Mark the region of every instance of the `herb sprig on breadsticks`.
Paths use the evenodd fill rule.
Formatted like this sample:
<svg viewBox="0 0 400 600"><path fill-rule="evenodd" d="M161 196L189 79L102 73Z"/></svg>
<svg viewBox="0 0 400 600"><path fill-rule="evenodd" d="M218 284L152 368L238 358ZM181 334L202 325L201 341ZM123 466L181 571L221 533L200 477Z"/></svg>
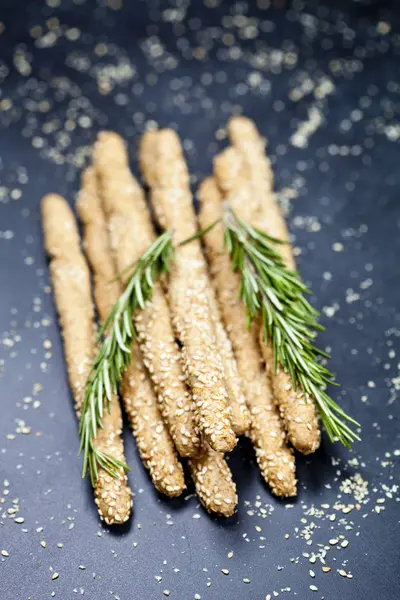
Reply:
<svg viewBox="0 0 400 600"><path fill-rule="evenodd" d="M314 345L315 332L325 330L317 321L318 313L303 296L311 293L302 281L298 273L287 269L276 246L285 243L251 226L238 217L231 209L227 208L224 224L224 234L225 244L230 256L233 270L241 276L240 296L246 306L249 323L257 317L261 317L265 341L271 342L274 353L274 367L275 371L280 367L290 374L294 389L300 389L307 398L315 401L325 428L331 441L337 440L347 447L360 438L347 424L360 425L342 409L325 391L327 385L336 385L333 374L319 362L318 357L330 358L328 354Z"/></svg>

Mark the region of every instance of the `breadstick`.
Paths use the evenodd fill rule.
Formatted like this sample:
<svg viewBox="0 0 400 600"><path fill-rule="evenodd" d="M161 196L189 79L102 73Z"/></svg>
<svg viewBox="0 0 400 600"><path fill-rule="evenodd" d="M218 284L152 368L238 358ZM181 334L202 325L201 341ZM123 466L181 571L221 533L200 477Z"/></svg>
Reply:
<svg viewBox="0 0 400 600"><path fill-rule="evenodd" d="M237 500L236 486L232 478L231 472L223 454L216 452L205 442L202 455L198 458L192 458L188 460L188 464L195 486L197 494L201 502L208 512L227 517L231 516L236 512Z"/></svg>
<svg viewBox="0 0 400 600"><path fill-rule="evenodd" d="M228 400L231 410L231 422L234 433L238 436L245 434L248 430L250 425L250 414L246 402L242 380L239 374L231 342L222 321L222 317L211 281L210 280L207 292L211 315L214 325L217 345L223 364L224 378L226 387L228 394Z"/></svg>
<svg viewBox="0 0 400 600"><path fill-rule="evenodd" d="M222 361L216 341L215 327L210 312L208 293L209 282L199 240L195 240L186 246L176 246L176 257L169 276L169 302L176 334L182 345L185 369L194 399L197 423L202 434L213 449L220 452L226 452L232 450L237 441L231 422L231 411L228 401ZM139 155L142 173L151 189L151 200L160 226L166 229L174 229L176 244L195 234L197 230L196 221L189 184L189 178L179 139L173 130L162 130L157 132L148 132L142 138Z"/></svg>
<svg viewBox="0 0 400 600"><path fill-rule="evenodd" d="M243 220L248 220L255 214L258 209L259 205L257 194L250 193L247 178L247 173L240 153L235 147L228 147L215 157L213 162L214 166L214 176L217 184L222 194L224 200L228 200L231 207Z"/></svg>
<svg viewBox="0 0 400 600"><path fill-rule="evenodd" d="M131 361L122 377L121 386L121 393L124 405L136 442L138 450L144 465L148 470L155 487L159 492L171 497L179 496L185 487L182 467L177 457L174 445L157 406L157 400L150 379L144 368L141 352L136 343L131 346ZM122 292L121 283L116 278L116 270L109 243L106 221L97 189L96 175L93 168L89 168L82 174L81 189L77 202L77 210L84 227L84 245L89 262L92 268L94 280L94 295L101 322L105 321Z"/></svg>
<svg viewBox="0 0 400 600"><path fill-rule="evenodd" d="M159 402L160 409L179 454L183 456L192 456L198 454L200 442L195 423L192 401L185 384L185 376L182 369L181 356L174 337L167 303L160 284L156 282L153 289L152 300L135 316L135 324L144 362L152 379ZM94 156L94 164L99 181L99 189L108 225L111 247L114 253L117 269L121 273L144 252L154 239L154 232L142 191L139 185L129 169L127 154L123 140L116 134L111 132L101 132L95 145Z"/></svg>
<svg viewBox="0 0 400 600"><path fill-rule="evenodd" d="M273 177L270 163L265 154L264 144L253 122L243 117L235 117L229 121L229 135L234 146L239 151L247 171L248 185L253 189L253 195L259 199L259 206L257 211L252 217L251 222L270 235L289 243L289 236L285 221L277 203L273 189ZM318 448L320 443L320 431L315 403L298 390L294 390L290 374L279 368L276 375L273 370L274 360L272 346L265 341L262 329L260 335L260 343L263 355L268 371L271 375L274 395L279 407L290 441L296 449L304 454L310 454ZM287 243L278 247L287 269L295 270L295 263L291 245Z"/></svg>
<svg viewBox="0 0 400 600"><path fill-rule="evenodd" d="M94 315L90 284L90 276L87 264L81 252L79 236L74 216L66 201L59 196L51 194L45 197L42 202L42 216L45 246L50 259L50 269L56 305L59 317L64 344L64 348L70 384L74 398L76 411L79 419L83 400L87 378L96 352L94 340ZM99 467L99 474L94 487L95 501L101 518L108 524L124 523L129 517L132 502L126 474L122 468L118 470L119 478L115 478ZM95 444L98 449L116 459L125 463L122 437L122 418L118 398L112 397L110 411L104 410L103 429L99 429Z"/></svg>
<svg viewBox="0 0 400 600"><path fill-rule="evenodd" d="M263 477L277 496L292 496L296 494L295 466L293 453L285 444L285 436L278 412L274 404L269 380L263 367L258 343L256 327L247 328L246 310L239 298L239 275L232 272L230 259L224 247L222 224L217 224L204 238L216 292L227 331L233 346L239 372L242 378L246 399L250 410L251 420L249 435L255 448L256 456ZM222 199L214 178L208 178L202 184L199 191L200 209L200 224L203 229L222 216Z"/></svg>
<svg viewBox="0 0 400 600"><path fill-rule="evenodd" d="M256 209L252 208L252 222L274 237L289 242L288 230L283 216L276 201L273 191L273 175L270 162L265 153L265 146L253 122L245 117L235 117L229 120L228 129L230 138L234 148L238 152L242 165L242 170L248 186L252 188L252 196L258 199ZM295 263L290 243L279 246L279 251L288 269L296 270Z"/></svg>

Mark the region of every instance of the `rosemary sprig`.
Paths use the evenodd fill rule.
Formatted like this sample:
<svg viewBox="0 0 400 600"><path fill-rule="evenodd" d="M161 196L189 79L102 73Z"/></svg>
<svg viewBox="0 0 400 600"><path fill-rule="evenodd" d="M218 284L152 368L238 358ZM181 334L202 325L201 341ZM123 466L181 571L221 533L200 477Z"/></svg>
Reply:
<svg viewBox="0 0 400 600"><path fill-rule="evenodd" d="M93 486L97 479L99 468L103 468L114 477L118 477L117 468L128 470L127 465L98 450L95 445L95 441L98 429L102 427L104 409L110 410L111 395L117 393L119 381L131 358L131 351L130 347L136 336L132 318L138 309L143 309L146 303L151 297L155 280L168 271L170 261L173 255L172 232L168 230L157 238L132 266L133 272L124 291L114 306L107 319L99 330L96 342L102 342L89 374L86 386L79 427L80 443L79 454L83 453L83 467L82 474L84 478L89 470Z"/></svg>
<svg viewBox="0 0 400 600"><path fill-rule="evenodd" d="M316 347L313 342L317 332L325 329L316 321L319 314L302 295L311 293L300 278L299 274L286 268L276 245L284 243L245 223L228 207L224 220L224 230L225 244L231 258L233 270L241 274L240 296L246 306L249 325L254 318L261 317L265 340L272 343L274 354L274 368L276 372L278 364L291 375L294 389L300 387L304 394L315 401L325 428L331 441L337 440L347 447L360 438L347 424L360 425L342 409L325 391L327 384L336 385L333 374L318 361L318 357L330 358L328 354Z"/></svg>

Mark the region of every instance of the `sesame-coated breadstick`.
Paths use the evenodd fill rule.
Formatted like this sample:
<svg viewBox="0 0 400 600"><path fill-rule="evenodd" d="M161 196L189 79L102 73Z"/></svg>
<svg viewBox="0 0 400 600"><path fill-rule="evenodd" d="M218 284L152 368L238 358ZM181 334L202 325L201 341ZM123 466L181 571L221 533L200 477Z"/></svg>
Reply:
<svg viewBox="0 0 400 600"><path fill-rule="evenodd" d="M174 132L168 131L149 131L143 136L139 156L144 177L152 191L152 198L159 223L163 227L167 228L177 216L177 223L173 226L179 239L184 239L191 236L196 232L197 224L189 189L187 168L181 150L179 140ZM209 307L209 313L214 325L216 346L222 359L225 385L228 395L228 403L231 409L231 424L235 435L243 435L249 426L250 416L246 404L242 386L232 348L223 324L213 288L209 279L207 265L202 255L199 242L192 242L191 244L196 264L205 274L207 281L206 291ZM166 195L160 188L172 186L171 182L178 182L178 187L183 189L183 200L174 206L162 201ZM162 170L159 169L159 161L155 158L166 144L168 151L170 144L177 158L172 171L167 170L168 162L162 165Z"/></svg>
<svg viewBox="0 0 400 600"><path fill-rule="evenodd" d="M273 237L289 242L288 230L283 216L280 210L273 192L273 174L269 160L265 153L265 145L252 121L244 117L235 117L229 120L228 127L229 135L234 149L238 152L242 165L242 170L248 186L252 188L252 195L256 200L257 204L256 209L252 209L252 220L257 226L262 227ZM291 246L288 242L287 244L279 246L279 251L288 269L295 270L295 263Z"/></svg>
<svg viewBox="0 0 400 600"><path fill-rule="evenodd" d="M151 201L160 226L165 229L174 229L176 245L176 256L169 275L169 302L176 333L182 345L185 369L195 405L197 423L206 440L215 451L224 452L232 450L237 441L231 422L231 412L225 383L223 365L217 344L214 324L211 316L207 289L210 285L199 241L195 240L185 246L178 246L179 242L194 235L198 231L189 184L189 176L178 136L173 130L145 132L141 142L139 156L142 173L151 190Z"/></svg>
<svg viewBox="0 0 400 600"><path fill-rule="evenodd" d="M201 502L208 512L227 517L231 516L236 512L237 500L236 486L232 478L231 472L223 454L215 451L204 441L202 455L198 458L192 458L188 460L188 464L195 486L195 488Z"/></svg>
<svg viewBox="0 0 400 600"><path fill-rule="evenodd" d="M157 399L150 379L144 367L140 349L134 342L131 347L131 361L122 377L121 392L125 410L135 437L138 450L144 464L149 471L152 481L159 492L171 497L179 496L185 487L182 467L177 457L174 445L157 405ZM84 227L84 247L93 272L94 284L94 294L99 315L102 322L106 320L122 291L122 285L116 278L117 273L110 247L107 226L97 188L96 174L93 168L88 168L82 174L81 189L77 202L77 210Z"/></svg>
<svg viewBox="0 0 400 600"><path fill-rule="evenodd" d="M272 398L272 393L268 377L262 365L262 360L259 349L257 331L254 325L248 330L245 309L239 297L239 275L232 272L230 259L224 247L222 224L217 224L204 238L216 292L227 331L233 346L239 372L242 378L245 393L251 416L251 423L249 434L255 448L256 456L262 475L275 494L282 497L296 495L295 465L293 453L285 444L285 435L279 415ZM200 226L204 228L222 216L222 198L214 178L208 178L202 184L199 191L200 209Z"/></svg>
<svg viewBox="0 0 400 600"><path fill-rule="evenodd" d="M144 362L152 379L158 398L160 409L179 454L183 456L192 456L198 454L200 442L196 429L192 401L185 384L185 376L183 372L180 353L174 338L168 306L160 284L156 282L153 289L152 300L135 316L135 324ZM94 164L99 181L99 190L107 220L111 247L114 253L118 272L121 273L139 257L154 240L153 228L141 188L130 171L127 153L123 140L117 134L110 132L101 132L98 137L94 151Z"/></svg>
<svg viewBox="0 0 400 600"><path fill-rule="evenodd" d="M75 408L79 419L87 378L96 353L94 337L94 313L91 295L90 276L86 261L81 251L78 230L73 214L68 204L62 197L52 194L46 196L42 202L42 216L45 246L50 259L50 269L56 306L58 311L70 384L75 402ZM115 478L99 467L99 473L94 487L95 501L101 518L108 524L117 524L125 522L129 517L132 504L131 493L124 469L118 469L119 478ZM95 444L97 448L116 459L125 463L122 435L122 418L118 399L112 396L110 411L104 410L103 428L99 429Z"/></svg>
<svg viewBox="0 0 400 600"><path fill-rule="evenodd" d="M231 408L231 421L233 430L237 436L243 435L248 431L250 424L250 413L246 403L243 383L239 374L231 342L224 326L214 289L210 280L207 292L211 315L214 324L216 337L217 346L220 353L223 365L225 385L228 393L228 401Z"/></svg>
<svg viewBox="0 0 400 600"><path fill-rule="evenodd" d="M273 190L273 175L269 160L265 154L264 144L253 122L245 117L233 117L229 123L229 134L233 145L240 152L247 175L248 183L259 203L258 209L253 215L250 222L272 236L284 241L289 242L289 236L285 221L277 202ZM271 375L274 395L279 407L290 441L297 450L305 454L310 454L318 448L320 443L320 431L315 403L311 399L307 399L300 390L294 390L290 374L279 368L276 375L273 371L274 360L272 346L264 340L263 331L260 331L260 343L264 359L268 370ZM279 251L288 269L295 270L295 261L290 243L279 246Z"/></svg>

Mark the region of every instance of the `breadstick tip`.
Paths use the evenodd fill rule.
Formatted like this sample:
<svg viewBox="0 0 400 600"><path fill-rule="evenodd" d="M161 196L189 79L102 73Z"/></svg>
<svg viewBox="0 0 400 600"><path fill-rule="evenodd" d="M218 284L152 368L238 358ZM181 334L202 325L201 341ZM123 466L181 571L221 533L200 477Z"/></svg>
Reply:
<svg viewBox="0 0 400 600"><path fill-rule="evenodd" d="M63 255L63 248L67 245L73 248L80 246L80 240L77 225L73 212L67 201L59 195L51 193L45 196L41 202L41 208L45 247L48 254L53 258Z"/></svg>
<svg viewBox="0 0 400 600"><path fill-rule="evenodd" d="M129 160L124 139L118 134L116 132L103 130L105 131L100 131L94 144L93 157L94 162L97 169L101 169L102 165L104 161L117 163L122 167L128 167Z"/></svg>

